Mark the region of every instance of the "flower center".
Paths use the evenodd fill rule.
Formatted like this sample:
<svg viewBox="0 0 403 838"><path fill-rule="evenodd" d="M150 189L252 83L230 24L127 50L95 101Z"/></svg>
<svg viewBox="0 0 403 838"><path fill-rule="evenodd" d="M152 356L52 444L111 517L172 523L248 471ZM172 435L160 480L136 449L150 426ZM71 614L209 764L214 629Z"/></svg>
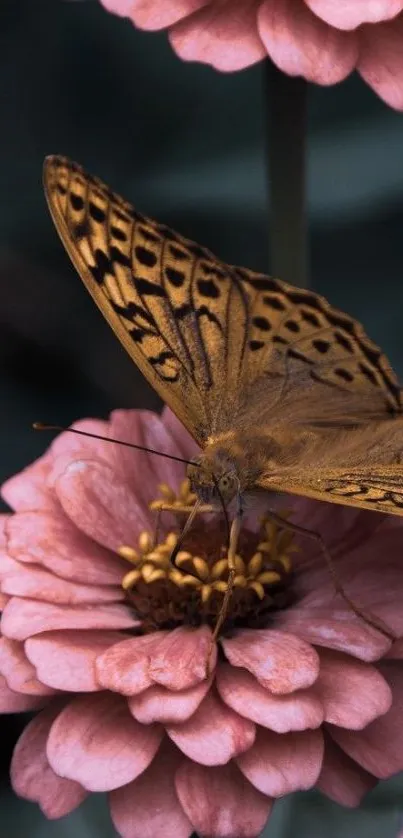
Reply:
<svg viewBox="0 0 403 838"><path fill-rule="evenodd" d="M192 510L196 500L187 480L182 483L178 496L165 483L160 486L162 497L149 506L158 512L155 535L148 532L141 532L137 548L122 545L119 554L134 566L123 578L122 586L142 623L144 632L172 628L185 624L193 626L205 624L215 627L221 612L228 581L228 564L225 528L217 517L209 520L200 514L183 541L173 564L170 559L183 527L184 519ZM291 604L291 563L290 554L298 549L289 530L282 530L269 518L263 518L258 533L242 527L235 560L236 572L233 591L220 633L225 633L238 626L261 627L269 622L271 613ZM162 511L173 513L178 521L178 526L174 528L162 539L158 539L159 519Z"/></svg>

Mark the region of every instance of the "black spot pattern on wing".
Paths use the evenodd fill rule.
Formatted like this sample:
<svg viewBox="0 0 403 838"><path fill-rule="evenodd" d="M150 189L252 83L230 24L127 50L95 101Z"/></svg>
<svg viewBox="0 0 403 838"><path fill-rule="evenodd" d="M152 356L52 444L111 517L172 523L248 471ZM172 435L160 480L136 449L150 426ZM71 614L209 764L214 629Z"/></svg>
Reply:
<svg viewBox="0 0 403 838"><path fill-rule="evenodd" d="M212 280L205 280L199 279L197 284L199 293L204 297L212 299L216 299L220 296L220 292L219 288L216 283Z"/></svg>
<svg viewBox="0 0 403 838"><path fill-rule="evenodd" d="M72 192L71 194L70 192L70 200L72 207L75 212L80 211L84 208L84 204L83 200L81 196Z"/></svg>
<svg viewBox="0 0 403 838"><path fill-rule="evenodd" d="M108 255L106 255L104 251L100 249L96 249L94 253L94 260L95 264L90 265L90 270L94 278L98 285L102 286L105 280L107 274L112 272L112 264L111 260Z"/></svg>
<svg viewBox="0 0 403 838"><path fill-rule="evenodd" d="M147 248L143 246L137 245L134 250L136 260L143 266L150 268L154 267L157 260L155 255L152 250Z"/></svg>
<svg viewBox="0 0 403 838"><path fill-rule="evenodd" d="M254 326L256 326L259 330L267 332L271 330L271 324L267 317L262 317L256 316L252 318L252 322Z"/></svg>
<svg viewBox="0 0 403 838"><path fill-rule="evenodd" d="M278 295L264 295L263 300L264 304L274 310L279 311L286 311L286 306L282 298Z"/></svg>
<svg viewBox="0 0 403 838"><path fill-rule="evenodd" d="M167 297L164 288L159 285L152 282L142 277L134 277L134 283L136 288L141 296L162 297Z"/></svg>
<svg viewBox="0 0 403 838"><path fill-rule="evenodd" d="M104 210L99 206L93 202L89 200L89 212L92 219L97 222L101 224L105 222L106 215Z"/></svg>
<svg viewBox="0 0 403 838"><path fill-rule="evenodd" d="M330 500L333 498L341 498L347 501L354 501L370 509L371 508L388 513L403 514L399 511L403 509L403 486L399 486L399 490L395 491L388 489L386 490L376 485L365 485L357 483L357 479L354 474L350 475L347 473L343 480L332 481L322 489L324 493Z"/></svg>
<svg viewBox="0 0 403 838"><path fill-rule="evenodd" d="M169 282L176 288L180 288L184 285L186 278L185 274L181 271L176 268L173 268L168 266L165 270L165 274Z"/></svg>
<svg viewBox="0 0 403 838"><path fill-rule="evenodd" d="M328 352L330 348L330 343L327 341L322 340L318 339L312 340L312 344L315 350L321 354L324 354Z"/></svg>
<svg viewBox="0 0 403 838"><path fill-rule="evenodd" d="M127 241L127 235L125 230L116 226L112 225L111 228L111 234L112 238L117 240L118 241L123 242Z"/></svg>
<svg viewBox="0 0 403 838"><path fill-rule="evenodd" d="M284 324L287 330L293 333L299 333L300 331L300 327L298 323L294 320L286 320Z"/></svg>

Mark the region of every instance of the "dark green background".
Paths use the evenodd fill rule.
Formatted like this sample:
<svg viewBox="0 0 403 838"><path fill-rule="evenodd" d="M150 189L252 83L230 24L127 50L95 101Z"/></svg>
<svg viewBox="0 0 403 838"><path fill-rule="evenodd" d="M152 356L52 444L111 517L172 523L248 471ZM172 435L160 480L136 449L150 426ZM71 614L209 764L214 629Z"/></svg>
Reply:
<svg viewBox="0 0 403 838"><path fill-rule="evenodd" d="M270 186L266 163L268 83L263 64L237 74L221 75L210 68L181 62L172 52L165 34L138 33L128 22L107 14L97 2L74 2L66 0L2 0L0 7L0 388L1 479L11 474L41 453L49 441L29 428L35 418L67 423L78 417L106 415L114 407L157 406L159 402L124 353L73 271L52 225L42 193L41 170L45 154L64 153L86 166L144 211L212 249L223 259L260 270L271 270L268 237L268 205ZM403 373L403 247L403 115L392 112L355 76L336 88L309 88L308 191L311 284L334 303L362 320L370 335L385 348L398 372ZM272 838L362 838L392 838L397 831L403 789L396 780L377 788L360 811L349 812L329 803L318 794L296 795L278 806L267 833ZM66 820L47 824L36 807L16 799L7 788L7 768L12 745L25 720L13 716L1 722L3 776L0 809L1 829L11 836L102 838L114 834L101 797L95 797Z"/></svg>

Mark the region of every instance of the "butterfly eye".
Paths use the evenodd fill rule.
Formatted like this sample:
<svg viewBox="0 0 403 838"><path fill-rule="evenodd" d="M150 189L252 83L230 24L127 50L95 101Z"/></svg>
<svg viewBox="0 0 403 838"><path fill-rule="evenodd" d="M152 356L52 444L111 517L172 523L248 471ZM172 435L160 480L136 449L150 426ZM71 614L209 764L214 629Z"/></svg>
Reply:
<svg viewBox="0 0 403 838"><path fill-rule="evenodd" d="M230 473L227 473L222 475L219 479L218 483L219 489L223 497L227 499L232 497L235 492L235 479L234 475Z"/></svg>

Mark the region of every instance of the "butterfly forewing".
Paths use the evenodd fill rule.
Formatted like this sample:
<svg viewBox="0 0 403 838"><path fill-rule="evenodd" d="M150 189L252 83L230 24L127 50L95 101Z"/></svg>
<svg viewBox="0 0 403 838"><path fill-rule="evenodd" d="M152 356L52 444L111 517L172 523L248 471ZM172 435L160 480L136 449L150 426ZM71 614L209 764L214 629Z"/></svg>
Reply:
<svg viewBox="0 0 403 838"><path fill-rule="evenodd" d="M316 428L329 435L327 448L341 454L336 463L341 466L347 433L353 459L335 474L333 456L322 457L319 474L313 461L292 474L287 469L267 480L267 488L276 488L327 500L403 513L396 508L388 509L390 487L379 484L381 464L369 458L365 467L360 462L357 427L385 423L385 433L392 416L401 414L401 390L388 361L356 321L330 306L323 297L246 269L225 265L203 248L142 215L101 182L67 159L55 156L45 160L44 183L50 210L60 235L82 279L115 332L143 374L202 446L212 434L234 430L278 425ZM400 496L398 469L394 478L394 496ZM385 462L396 463L396 456L385 452ZM352 469L359 464L359 480ZM365 499L365 488L373 494Z"/></svg>
<svg viewBox="0 0 403 838"><path fill-rule="evenodd" d="M198 438L198 428L206 425L199 378L203 369L202 347L192 353L185 337L189 328L185 321L185 306L191 311L189 290L184 294L179 278L192 272L192 257L188 253L175 274L171 273L178 264L179 249L163 235L159 225L144 217L97 179L88 175L77 165L61 157L50 157L45 161L44 172L45 191L54 222L66 248L89 291L128 352L157 392L171 407L188 429Z"/></svg>

